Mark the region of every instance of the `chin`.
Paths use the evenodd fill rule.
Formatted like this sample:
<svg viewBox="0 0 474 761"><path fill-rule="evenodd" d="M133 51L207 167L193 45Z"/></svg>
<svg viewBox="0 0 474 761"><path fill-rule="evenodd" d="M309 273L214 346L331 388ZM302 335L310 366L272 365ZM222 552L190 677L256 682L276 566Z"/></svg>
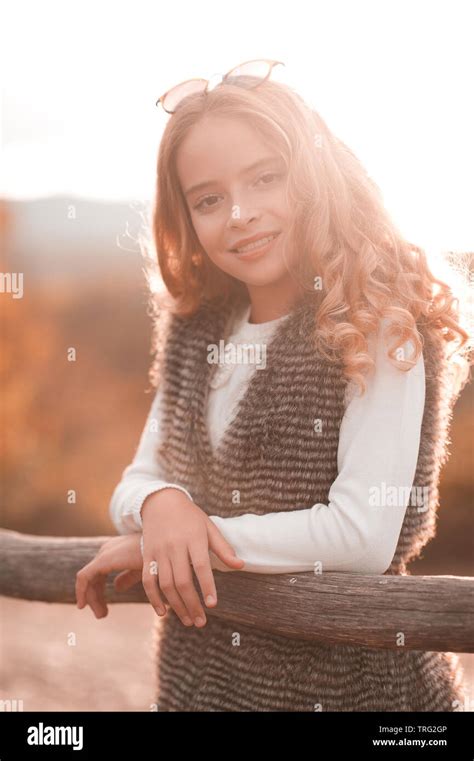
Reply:
<svg viewBox="0 0 474 761"><path fill-rule="evenodd" d="M267 286L279 282L289 276L287 269L263 267L259 268L255 267L251 272L230 273L234 277L248 285L259 286Z"/></svg>
<svg viewBox="0 0 474 761"><path fill-rule="evenodd" d="M227 274L240 281L249 285L266 286L280 281L288 276L288 270L285 261L282 260L281 255L273 256L265 256L260 259L246 261L229 258L233 256L227 252L223 252L210 257L216 266Z"/></svg>

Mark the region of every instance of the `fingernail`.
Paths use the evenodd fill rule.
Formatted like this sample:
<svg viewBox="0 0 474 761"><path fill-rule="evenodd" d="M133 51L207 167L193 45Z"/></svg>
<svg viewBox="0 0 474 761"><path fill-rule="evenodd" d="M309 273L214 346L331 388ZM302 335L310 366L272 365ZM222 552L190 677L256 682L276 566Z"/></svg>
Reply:
<svg viewBox="0 0 474 761"><path fill-rule="evenodd" d="M183 623L186 625L192 625L192 620L188 617L187 616L183 618Z"/></svg>
<svg viewBox="0 0 474 761"><path fill-rule="evenodd" d="M209 594L206 598L206 603L209 605L211 605L215 603L216 602L216 598L214 596L210 595Z"/></svg>
<svg viewBox="0 0 474 761"><path fill-rule="evenodd" d="M165 614L165 610L159 607L155 607L155 611L156 611L158 615L163 616Z"/></svg>
<svg viewBox="0 0 474 761"><path fill-rule="evenodd" d="M201 617L197 617L194 622L196 626L203 626L205 623L205 619L204 619Z"/></svg>

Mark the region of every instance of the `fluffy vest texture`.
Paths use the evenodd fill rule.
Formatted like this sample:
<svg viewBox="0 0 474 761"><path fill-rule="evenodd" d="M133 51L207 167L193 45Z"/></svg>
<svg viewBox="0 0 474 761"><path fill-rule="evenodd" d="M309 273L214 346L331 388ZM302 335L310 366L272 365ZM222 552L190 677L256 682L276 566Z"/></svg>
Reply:
<svg viewBox="0 0 474 761"><path fill-rule="evenodd" d="M314 325L317 296L308 293L296 302L288 319L279 324L267 347L266 369L254 371L244 395L215 452L211 445L205 421L209 382L216 365L208 362L209 346L228 336L235 315L232 300L223 307L203 303L192 317L169 316L159 378L164 390L163 442L157 453L169 481L184 485L205 513L226 517L305 509L318 502L328 504L329 490L337 475L337 450L347 381L341 361L324 359L309 340ZM463 702L461 666L456 655L446 653L396 650L319 643L282 636L208 616L205 628L185 627L171 608L165 619L156 621L155 642L158 661L158 711L452 711L455 700ZM414 485L428 498L422 506L409 502L393 560L387 574L407 574L406 564L417 556L435 533L440 469L447 456L448 434L453 402L448 381L448 367L442 341L420 324L426 380L426 399Z"/></svg>

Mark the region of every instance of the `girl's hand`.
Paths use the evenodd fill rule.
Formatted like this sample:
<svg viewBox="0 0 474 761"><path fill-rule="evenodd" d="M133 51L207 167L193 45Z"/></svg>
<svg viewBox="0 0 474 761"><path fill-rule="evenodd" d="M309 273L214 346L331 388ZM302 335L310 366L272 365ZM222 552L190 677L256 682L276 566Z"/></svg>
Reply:
<svg viewBox="0 0 474 761"><path fill-rule="evenodd" d="M117 591L122 591L141 580L143 571L143 560L140 547L141 532L114 537L105 541L92 561L79 570L76 576L76 594L77 606L80 610L88 603L97 618L105 617L108 613L104 592L107 575L113 571L126 569L114 579L114 586Z"/></svg>
<svg viewBox="0 0 474 761"><path fill-rule="evenodd" d="M141 511L144 538L143 585L150 602L159 615L164 615L166 611L159 590L166 595L167 600L185 626L204 626L206 622L205 614L193 582L191 565L197 577L207 606L214 607L217 603L217 593L209 553L210 548L232 571L241 568L246 563L236 556L232 547L202 509L179 490L171 487L149 495L144 502Z"/></svg>

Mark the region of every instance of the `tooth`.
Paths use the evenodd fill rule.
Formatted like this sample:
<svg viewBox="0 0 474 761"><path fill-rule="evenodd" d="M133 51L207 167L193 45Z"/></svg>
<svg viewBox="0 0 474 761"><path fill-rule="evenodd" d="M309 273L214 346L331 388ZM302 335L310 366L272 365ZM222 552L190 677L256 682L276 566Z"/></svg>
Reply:
<svg viewBox="0 0 474 761"><path fill-rule="evenodd" d="M252 243L237 249L237 253L243 253L249 250L255 249L264 245L272 240L277 236L272 235L271 236L267 236Z"/></svg>

